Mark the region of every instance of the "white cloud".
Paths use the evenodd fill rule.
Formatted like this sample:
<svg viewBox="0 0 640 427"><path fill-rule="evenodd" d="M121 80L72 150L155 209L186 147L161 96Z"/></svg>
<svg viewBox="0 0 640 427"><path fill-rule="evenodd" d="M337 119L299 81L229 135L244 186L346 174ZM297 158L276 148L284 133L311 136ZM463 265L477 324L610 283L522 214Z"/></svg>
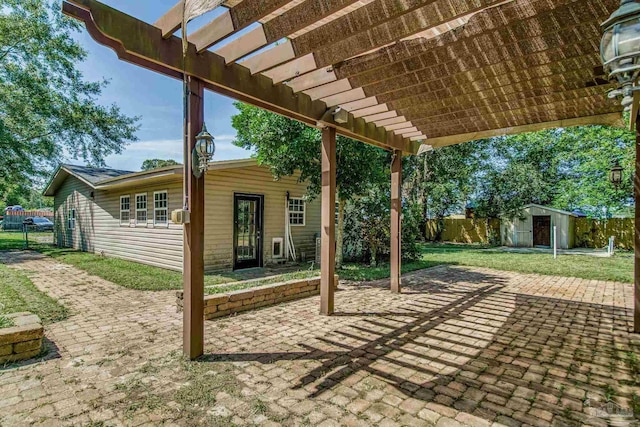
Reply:
<svg viewBox="0 0 640 427"><path fill-rule="evenodd" d="M182 140L176 139L169 139L165 140L155 140L141 141L130 144L121 154L108 156L105 163L112 168L135 171L139 170L144 160L152 158L168 159L172 159L182 163L183 157L183 149ZM249 158L253 152L238 147L232 144L236 135L215 135L216 149L214 160L223 160Z"/></svg>

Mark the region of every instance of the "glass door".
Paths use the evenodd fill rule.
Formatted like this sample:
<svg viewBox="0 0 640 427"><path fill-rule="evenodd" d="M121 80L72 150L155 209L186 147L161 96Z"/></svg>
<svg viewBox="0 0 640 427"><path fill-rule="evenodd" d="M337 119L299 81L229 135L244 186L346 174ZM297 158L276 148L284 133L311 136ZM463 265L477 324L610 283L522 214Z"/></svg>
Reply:
<svg viewBox="0 0 640 427"><path fill-rule="evenodd" d="M262 266L262 226L263 228L262 214L263 196L257 195L235 194L234 197L234 269L257 267Z"/></svg>

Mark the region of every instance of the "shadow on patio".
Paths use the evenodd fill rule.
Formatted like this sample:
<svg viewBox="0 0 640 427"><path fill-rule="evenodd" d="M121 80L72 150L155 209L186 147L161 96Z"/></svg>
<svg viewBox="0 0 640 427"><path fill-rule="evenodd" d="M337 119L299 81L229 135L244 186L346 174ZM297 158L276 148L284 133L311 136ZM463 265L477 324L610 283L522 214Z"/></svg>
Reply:
<svg viewBox="0 0 640 427"><path fill-rule="evenodd" d="M367 305L368 310L337 313L335 317L349 317L350 322L311 340L300 341L298 347L304 351L220 354L205 356L208 361L253 361L265 364L286 360L314 360L317 365L291 382L290 388L307 391L307 398L319 398L342 386L354 389L351 401L360 400L375 406L378 401L391 404L381 410L413 413L436 408L442 412L454 408L488 421L496 421L511 425L578 425L583 423L602 424L604 420L592 417L594 402L606 402L609 398L625 408L638 407L640 363L636 357L640 341L629 333L631 326L631 309L514 292L503 277L456 268L453 281L448 278L451 269L444 269L432 276L418 274L404 279L405 292L400 303L386 310L379 304L371 311L372 301ZM348 292L367 292L363 287L386 288L386 283L376 282Z"/></svg>

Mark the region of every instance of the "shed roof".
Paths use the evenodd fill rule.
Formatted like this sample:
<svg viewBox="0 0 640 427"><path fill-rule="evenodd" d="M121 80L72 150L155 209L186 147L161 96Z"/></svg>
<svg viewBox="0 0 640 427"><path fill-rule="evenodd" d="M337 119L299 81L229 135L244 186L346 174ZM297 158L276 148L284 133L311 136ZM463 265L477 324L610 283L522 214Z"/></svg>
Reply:
<svg viewBox="0 0 640 427"><path fill-rule="evenodd" d="M619 5L619 0L412 0L228 0L221 3L227 9L201 28L188 34L187 73L206 82L207 88L314 125L318 122L336 127L337 132L369 143L415 153L420 142L437 147L481 138L550 128L590 124L621 124L621 104L605 95L612 86L603 76L598 49L601 34L600 25ZM153 26L91 0L67 0L64 12L84 21L95 39L114 48L120 57L179 78L182 70L182 42L172 34L182 23L182 1L169 11L157 11L162 15ZM185 0L189 10L207 10L220 2L209 0ZM334 118L337 107L348 112L339 122ZM236 37L229 37L252 25L252 29Z"/></svg>
<svg viewBox="0 0 640 427"><path fill-rule="evenodd" d="M559 209L546 206L532 203L527 205L522 208L525 209L532 207L535 207L543 209L561 214L575 217L579 217L579 215L573 212L571 212Z"/></svg>

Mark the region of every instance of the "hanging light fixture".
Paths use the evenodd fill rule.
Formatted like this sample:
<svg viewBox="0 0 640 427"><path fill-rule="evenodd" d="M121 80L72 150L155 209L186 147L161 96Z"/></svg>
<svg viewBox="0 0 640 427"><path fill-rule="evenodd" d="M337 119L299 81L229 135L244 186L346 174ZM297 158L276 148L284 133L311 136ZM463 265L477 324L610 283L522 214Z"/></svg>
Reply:
<svg viewBox="0 0 640 427"><path fill-rule="evenodd" d="M613 162L613 165L609 173L609 179L612 184L617 188L620 186L623 180L623 169L620 165L619 161L617 160Z"/></svg>
<svg viewBox="0 0 640 427"><path fill-rule="evenodd" d="M202 173L207 171L209 162L211 161L215 152L215 146L214 137L207 131L206 124L203 124L203 127L200 133L195 137L196 141L192 154L192 172L198 179L202 174Z"/></svg>
<svg viewBox="0 0 640 427"><path fill-rule="evenodd" d="M609 98L623 96L622 105L629 109L633 101L633 92L639 89L635 84L640 73L640 4L635 0L621 0L620 7L601 25L604 31L600 48L601 57L604 69L610 80L616 79L620 88L609 93Z"/></svg>

